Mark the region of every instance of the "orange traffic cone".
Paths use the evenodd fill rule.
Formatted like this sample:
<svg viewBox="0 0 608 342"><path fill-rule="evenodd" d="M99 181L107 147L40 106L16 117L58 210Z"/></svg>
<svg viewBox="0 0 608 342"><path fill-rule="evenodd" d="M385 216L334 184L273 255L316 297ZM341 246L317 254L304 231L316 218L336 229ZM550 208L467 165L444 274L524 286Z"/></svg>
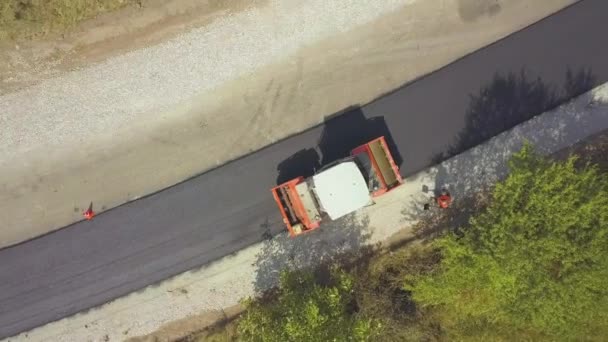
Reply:
<svg viewBox="0 0 608 342"><path fill-rule="evenodd" d="M94 211L92 209L92 205L93 207L92 201L88 209L83 213L84 217L88 220L91 220L95 215Z"/></svg>

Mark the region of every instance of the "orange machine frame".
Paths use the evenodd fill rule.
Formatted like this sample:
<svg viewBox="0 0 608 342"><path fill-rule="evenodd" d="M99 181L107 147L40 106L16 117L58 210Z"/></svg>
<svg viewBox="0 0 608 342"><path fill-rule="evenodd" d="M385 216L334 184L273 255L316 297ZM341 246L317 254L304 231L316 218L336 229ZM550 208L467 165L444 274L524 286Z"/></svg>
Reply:
<svg viewBox="0 0 608 342"><path fill-rule="evenodd" d="M372 193L372 197L377 197L397 187L403 183L402 177L389 149L384 136L382 136L367 143L357 147L351 151L351 156L355 156L362 153L366 153L371 162L372 166L382 185L381 189L378 190ZM389 189L385 179L380 170L375 159L374 159L369 147L370 143L371 144L379 141L384 149L387 153L388 160L391 167L395 173L397 180L399 184Z"/></svg>
<svg viewBox="0 0 608 342"><path fill-rule="evenodd" d="M281 184L271 189L274 198L278 206L282 217L291 237L294 237L312 231L320 226L320 220L312 221L308 216L302 202L297 194L296 185L305 180L302 176L296 178ZM357 147L351 151L351 156L355 156L362 153L366 153L371 162L372 166L382 185L382 188L372 193L372 197L377 197L401 185L403 181L398 168L392 157L384 136L382 136L362 145ZM369 145L379 141L387 153L387 157L392 169L395 173L397 180L399 184L393 187L389 188L376 162L370 149ZM295 232L289 219L285 208L278 194L281 188L286 188L289 199L293 206L294 213L296 216L305 227L299 234ZM295 196L291 196L291 194L296 194Z"/></svg>
<svg viewBox="0 0 608 342"><path fill-rule="evenodd" d="M304 180L304 177L298 177L293 179L271 189L274 198L280 210L283 221L287 227L291 237L309 232L319 227L320 225L320 221L312 221L308 216L299 196L290 196L289 200L293 205L293 209L297 218L300 219L305 228L301 233L296 233L293 228L289 219L285 208L282 203L281 199L279 197L278 192L280 188L287 188L288 194L297 194L295 186Z"/></svg>

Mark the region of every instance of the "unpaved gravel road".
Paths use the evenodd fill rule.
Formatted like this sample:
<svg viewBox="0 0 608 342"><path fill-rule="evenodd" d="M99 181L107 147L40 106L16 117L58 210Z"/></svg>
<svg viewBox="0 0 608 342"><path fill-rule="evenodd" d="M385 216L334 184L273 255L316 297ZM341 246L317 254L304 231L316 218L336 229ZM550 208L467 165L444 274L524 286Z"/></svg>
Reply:
<svg viewBox="0 0 608 342"><path fill-rule="evenodd" d="M163 44L126 54L0 98L0 122L2 129L0 153L0 215L3 225L0 237L0 246L7 246L61 227L81 219L81 212L92 200L97 210L104 210L148 194L321 122L324 116L356 103L365 103L405 82L420 76L554 12L576 1L554 0L541 2L452 0L363 2L310 0L304 1L274 1L222 19Z"/></svg>

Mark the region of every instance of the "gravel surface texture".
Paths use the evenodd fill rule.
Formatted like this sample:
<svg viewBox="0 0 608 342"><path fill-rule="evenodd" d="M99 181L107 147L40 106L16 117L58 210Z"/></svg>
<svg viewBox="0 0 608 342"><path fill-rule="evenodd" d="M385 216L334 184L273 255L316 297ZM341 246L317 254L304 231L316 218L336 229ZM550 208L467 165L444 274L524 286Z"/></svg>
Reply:
<svg viewBox="0 0 608 342"><path fill-rule="evenodd" d="M0 123L2 130L0 137L0 164L23 152L42 147L77 144L95 136L166 112L196 95L214 88L221 84L252 72L257 68L288 57L303 46L369 22L413 0L362 1L337 0L331 1L317 0L272 0L266 5L224 17L203 28L193 30L165 43L112 58L98 65L49 80L28 89L0 97Z"/></svg>

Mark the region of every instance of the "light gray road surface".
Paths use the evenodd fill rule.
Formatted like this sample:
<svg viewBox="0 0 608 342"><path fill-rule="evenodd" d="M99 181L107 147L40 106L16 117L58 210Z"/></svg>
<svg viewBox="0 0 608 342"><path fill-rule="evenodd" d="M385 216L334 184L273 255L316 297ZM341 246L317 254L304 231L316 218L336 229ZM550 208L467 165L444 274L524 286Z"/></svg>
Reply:
<svg viewBox="0 0 608 342"><path fill-rule="evenodd" d="M0 251L0 337L6 337L103 303L226 255L262 239L265 231L275 234L282 229L279 215L269 190L277 181L277 165L302 149L315 148L323 153L323 162L333 159L374 135L391 133L405 176L430 165L438 153L450 150L460 133L464 137L506 129L504 119L525 111L540 112L565 97L608 80L608 47L605 43L605 34L608 30L608 2L601 0L586 0L392 93L360 109L352 110L334 120L180 184L147 197L106 212L89 222L81 222L44 236ZM283 165L281 178L296 174L311 166L313 153L301 153L299 159ZM482 118L475 120L466 130L467 118ZM566 77L568 68L573 71L572 77ZM586 73L578 73L582 68L588 68ZM557 99L550 97L555 90Z"/></svg>

